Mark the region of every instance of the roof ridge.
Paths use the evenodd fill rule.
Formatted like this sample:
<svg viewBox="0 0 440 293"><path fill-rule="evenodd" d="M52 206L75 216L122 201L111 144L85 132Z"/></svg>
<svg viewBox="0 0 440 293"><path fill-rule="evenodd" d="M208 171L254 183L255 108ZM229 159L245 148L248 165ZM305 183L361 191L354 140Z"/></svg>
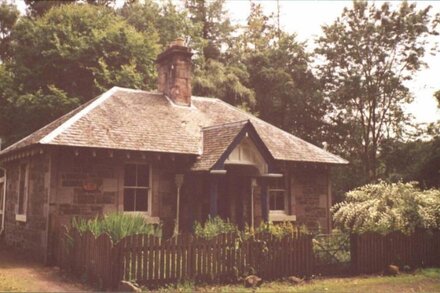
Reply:
<svg viewBox="0 0 440 293"><path fill-rule="evenodd" d="M48 144L59 135L72 126L76 122L100 105L114 94L118 90L122 88L114 86L109 90L102 94L95 100L63 123L40 140L39 143L44 144Z"/></svg>

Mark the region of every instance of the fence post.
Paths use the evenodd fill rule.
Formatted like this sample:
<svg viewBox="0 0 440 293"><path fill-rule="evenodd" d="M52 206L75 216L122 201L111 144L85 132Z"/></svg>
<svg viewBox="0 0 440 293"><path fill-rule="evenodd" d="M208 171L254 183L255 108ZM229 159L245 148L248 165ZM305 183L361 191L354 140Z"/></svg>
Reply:
<svg viewBox="0 0 440 293"><path fill-rule="evenodd" d="M194 239L192 235L189 235L188 239L187 237L188 249L188 258L187 262L188 268L188 277L190 280L194 279L194 275L195 265L195 259L196 253L195 255L193 241Z"/></svg>
<svg viewBox="0 0 440 293"><path fill-rule="evenodd" d="M123 267L121 259L121 242L119 242L111 248L111 268L113 269L109 270L111 274L109 285L112 289L116 289L123 278L122 275Z"/></svg>

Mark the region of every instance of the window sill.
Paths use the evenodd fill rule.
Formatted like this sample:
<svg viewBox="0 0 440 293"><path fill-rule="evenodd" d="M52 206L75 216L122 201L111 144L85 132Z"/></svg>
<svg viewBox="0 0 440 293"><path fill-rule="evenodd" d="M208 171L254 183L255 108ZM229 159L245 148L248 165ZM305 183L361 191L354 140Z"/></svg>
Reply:
<svg viewBox="0 0 440 293"><path fill-rule="evenodd" d="M296 216L294 215L288 215L284 213L280 212L270 212L269 215L269 221L274 222L289 222L296 221Z"/></svg>
<svg viewBox="0 0 440 293"><path fill-rule="evenodd" d="M26 215L22 214L16 214L16 221L21 222L26 222L27 218L26 220Z"/></svg>

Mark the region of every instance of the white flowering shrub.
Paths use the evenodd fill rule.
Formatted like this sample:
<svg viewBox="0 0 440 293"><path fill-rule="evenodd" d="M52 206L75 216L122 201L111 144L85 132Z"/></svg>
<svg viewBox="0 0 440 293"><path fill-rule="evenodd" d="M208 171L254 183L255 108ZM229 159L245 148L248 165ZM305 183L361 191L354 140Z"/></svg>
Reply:
<svg viewBox="0 0 440 293"><path fill-rule="evenodd" d="M346 193L346 200L335 205L331 209L335 223L342 229L348 231L357 233L370 232L388 233L394 231L400 231L406 233L411 233L417 228L432 229L436 229L440 228L440 190L433 189L423 191L418 188L416 183L389 183L381 182L377 184L369 184L358 188Z"/></svg>

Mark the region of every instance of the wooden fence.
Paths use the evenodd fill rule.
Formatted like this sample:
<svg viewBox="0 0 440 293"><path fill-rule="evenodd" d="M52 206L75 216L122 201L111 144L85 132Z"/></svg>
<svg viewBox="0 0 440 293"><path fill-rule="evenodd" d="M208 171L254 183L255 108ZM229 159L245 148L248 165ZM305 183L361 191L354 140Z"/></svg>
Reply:
<svg viewBox="0 0 440 293"><path fill-rule="evenodd" d="M382 235L373 233L367 233L360 235L351 235L351 259L353 271L359 274L379 273L388 265L392 264L397 265L402 268L407 265L411 268L435 266L440 266L440 231L433 232L427 231L417 231L409 236L398 232L394 232L386 235Z"/></svg>
<svg viewBox="0 0 440 293"><path fill-rule="evenodd" d="M255 273L266 281L289 276L308 276L312 274L324 274L317 258L314 254L311 236L299 235L278 239L268 234L258 234L246 241L234 234L222 234L210 240L199 239L187 234L167 240L147 235L137 235L129 236L114 244L106 233L96 238L89 232L82 234L74 231L68 234L62 233L56 246L55 261L62 268L103 289L113 289L123 280L134 281L141 285L152 287L188 280L199 282L234 282L247 273ZM372 233L350 236L350 273L359 274L380 273L388 264L395 264L403 268L406 264L412 268L432 266L440 266L440 232L418 231L410 236L399 233L391 233L385 236ZM329 264L337 268L338 262Z"/></svg>
<svg viewBox="0 0 440 293"><path fill-rule="evenodd" d="M115 288L121 280L134 281L139 284L152 287L187 280L193 280L197 282L234 282L245 273L254 272L266 280L276 279L293 275L304 276L312 274L314 261L312 243L312 237L304 235L286 237L280 240L268 234L259 234L250 239L242 240L234 234L224 234L208 240L194 238L190 235L183 235L165 241L156 237L145 235L137 235L129 236L114 244L108 235L104 234L96 238L89 232L82 234L75 231L67 235L63 233L59 240L56 256L56 261L63 269L68 270L80 277L105 289Z"/></svg>

